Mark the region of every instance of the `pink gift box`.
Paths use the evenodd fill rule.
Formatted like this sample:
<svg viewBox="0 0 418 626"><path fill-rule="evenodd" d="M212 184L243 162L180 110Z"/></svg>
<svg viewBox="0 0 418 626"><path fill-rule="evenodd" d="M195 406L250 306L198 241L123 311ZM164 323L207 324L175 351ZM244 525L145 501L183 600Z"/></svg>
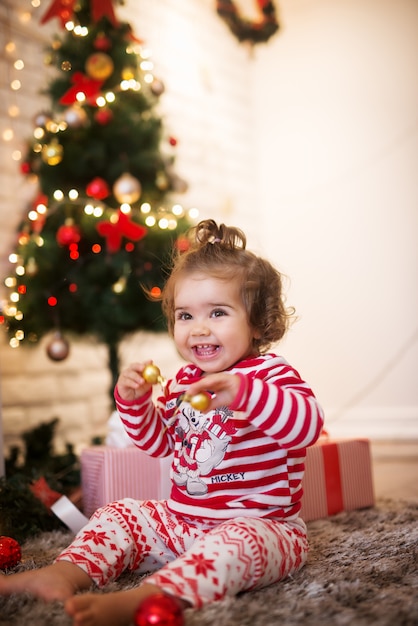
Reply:
<svg viewBox="0 0 418 626"><path fill-rule="evenodd" d="M303 483L304 493L302 500L301 516L305 522L330 516L342 511L348 511L373 506L375 501L372 474L370 443L367 439L332 440L324 436L314 445L307 449L307 453Z"/></svg>
<svg viewBox="0 0 418 626"><path fill-rule="evenodd" d="M83 510L88 517L99 507L116 500L128 497L136 499L164 499L169 497L170 489L170 479L169 475L172 456L161 459L151 457L134 446L122 448L107 446L93 446L82 450L81 455L81 478L83 494Z"/></svg>

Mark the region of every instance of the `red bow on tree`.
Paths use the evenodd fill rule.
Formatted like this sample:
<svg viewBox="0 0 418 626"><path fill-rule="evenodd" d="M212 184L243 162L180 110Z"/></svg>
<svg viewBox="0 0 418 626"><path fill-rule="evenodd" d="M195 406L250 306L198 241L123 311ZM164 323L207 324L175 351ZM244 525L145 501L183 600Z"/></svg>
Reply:
<svg viewBox="0 0 418 626"><path fill-rule="evenodd" d="M72 18L74 11L74 7L76 0L53 0L49 8L41 19L41 24L45 23L56 16L60 20L62 28L64 28L66 23ZM91 4L92 18L94 23L98 22L103 17L107 17L110 22L116 27L118 23L113 9L112 0L91 0Z"/></svg>
<svg viewBox="0 0 418 626"><path fill-rule="evenodd" d="M105 81L101 80L96 80L88 77L81 72L76 72L72 78L73 85L60 99L60 104L71 105L77 102L77 93L81 92L84 93L87 103L91 104L95 104L101 88Z"/></svg>
<svg viewBox="0 0 418 626"><path fill-rule="evenodd" d="M60 499L62 494L51 489L45 478L46 477L41 477L35 481L29 487L35 497L39 500L49 509L59 499Z"/></svg>
<svg viewBox="0 0 418 626"><path fill-rule="evenodd" d="M91 4L93 20L95 22L99 21L103 17L107 17L110 22L116 27L118 24L113 8L112 4L112 0L91 0Z"/></svg>
<svg viewBox="0 0 418 626"><path fill-rule="evenodd" d="M72 18L74 6L76 0L53 0L52 4L41 19L41 23L43 24L55 17L56 17L60 20L62 28L64 28L66 23Z"/></svg>
<svg viewBox="0 0 418 626"><path fill-rule="evenodd" d="M136 241L140 240L148 233L146 228L131 221L127 215L119 211L117 217L117 221L102 221L97 224L97 230L100 235L106 238L107 247L108 253L114 253L120 250L123 235L130 240Z"/></svg>

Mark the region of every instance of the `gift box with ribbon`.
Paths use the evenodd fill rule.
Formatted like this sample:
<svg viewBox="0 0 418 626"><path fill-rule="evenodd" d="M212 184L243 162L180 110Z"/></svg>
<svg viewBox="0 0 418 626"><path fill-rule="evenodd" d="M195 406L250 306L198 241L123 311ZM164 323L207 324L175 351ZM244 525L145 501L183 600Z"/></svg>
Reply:
<svg viewBox="0 0 418 626"><path fill-rule="evenodd" d="M305 522L330 516L340 512L369 507L374 505L374 495L370 447L370 442L366 439L333 440L323 435L315 445L307 449L303 484L304 494L302 500L301 516Z"/></svg>
<svg viewBox="0 0 418 626"><path fill-rule="evenodd" d="M126 497L137 499L164 499L170 496L170 468L172 460L171 456L162 459L151 457L133 445L121 448L102 445L85 448L81 453L81 475L83 495L83 509L85 514L89 516L99 507L116 500Z"/></svg>

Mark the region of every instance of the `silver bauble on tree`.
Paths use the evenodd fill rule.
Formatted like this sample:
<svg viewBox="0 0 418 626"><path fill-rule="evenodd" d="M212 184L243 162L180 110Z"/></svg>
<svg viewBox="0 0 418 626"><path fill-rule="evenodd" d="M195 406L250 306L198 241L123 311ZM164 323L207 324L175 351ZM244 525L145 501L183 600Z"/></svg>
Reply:
<svg viewBox="0 0 418 626"><path fill-rule="evenodd" d="M88 117L85 109L78 105L74 105L66 109L63 116L64 120L68 125L69 127L76 128L84 127L87 123Z"/></svg>
<svg viewBox="0 0 418 626"><path fill-rule="evenodd" d="M60 331L56 331L50 343L48 344L46 349L47 355L51 360L57 362L65 360L69 356L70 348L68 340L62 335Z"/></svg>

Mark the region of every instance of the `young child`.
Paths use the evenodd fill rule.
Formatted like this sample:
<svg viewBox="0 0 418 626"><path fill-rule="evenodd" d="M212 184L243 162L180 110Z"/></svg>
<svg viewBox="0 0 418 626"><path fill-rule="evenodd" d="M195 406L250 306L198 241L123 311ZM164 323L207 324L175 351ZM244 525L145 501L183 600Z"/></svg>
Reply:
<svg viewBox="0 0 418 626"><path fill-rule="evenodd" d="M167 501L120 500L99 509L66 550L49 567L0 577L0 594L28 591L46 600L61 599L75 626L115 626L152 624L149 610L140 611L154 596L162 603L167 599L171 608L199 607L229 595L270 585L299 570L306 561L308 549L305 523L299 518L306 447L316 442L323 424L323 413L309 387L283 358L267 351L286 331L291 314L284 306L280 273L267 261L246 250L246 236L238 229L205 220L192 230L189 250L178 253L161 297L169 332L186 363L172 380L163 381L161 395L153 403L151 386L144 371L153 362L134 363L121 372L115 391L116 405L127 433L138 447L159 458L173 453L171 498ZM121 592L101 594L75 592L103 586L126 570L146 574L135 588ZM203 407L201 392L210 392L209 406Z"/></svg>

